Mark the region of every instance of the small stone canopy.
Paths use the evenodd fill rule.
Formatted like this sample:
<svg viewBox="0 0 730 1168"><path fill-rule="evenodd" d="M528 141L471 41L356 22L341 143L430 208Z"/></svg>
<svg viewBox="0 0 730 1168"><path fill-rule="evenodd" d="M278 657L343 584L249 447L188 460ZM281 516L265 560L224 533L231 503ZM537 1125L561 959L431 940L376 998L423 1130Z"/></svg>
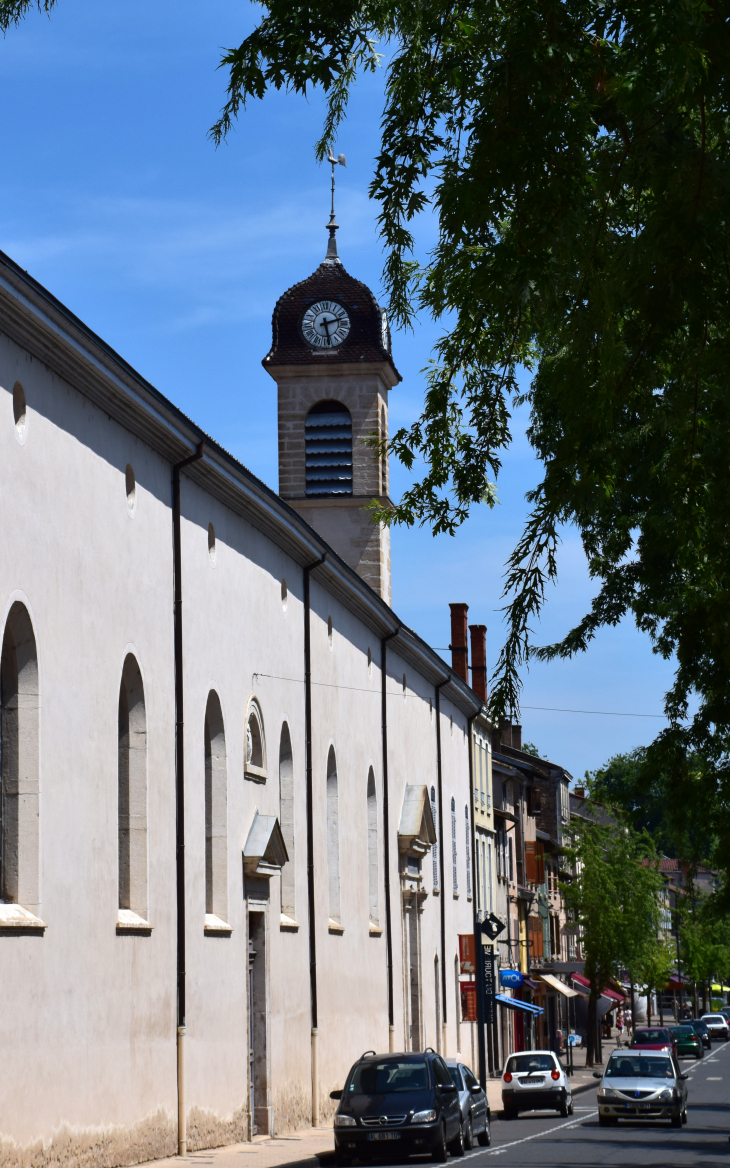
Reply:
<svg viewBox="0 0 730 1168"><path fill-rule="evenodd" d="M398 830L398 844L400 852L419 858L425 855L436 841L436 833L427 786L416 784L406 784L400 822Z"/></svg>
<svg viewBox="0 0 730 1168"><path fill-rule="evenodd" d="M247 875L269 878L273 875L279 874L283 865L288 862L289 858L278 818L274 816L263 816L256 811L243 851L243 863L244 871Z"/></svg>

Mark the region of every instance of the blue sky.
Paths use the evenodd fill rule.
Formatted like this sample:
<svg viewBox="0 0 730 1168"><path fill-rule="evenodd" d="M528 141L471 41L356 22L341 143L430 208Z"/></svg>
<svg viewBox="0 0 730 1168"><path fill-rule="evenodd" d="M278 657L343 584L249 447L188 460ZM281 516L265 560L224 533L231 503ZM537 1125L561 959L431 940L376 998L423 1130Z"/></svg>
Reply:
<svg viewBox="0 0 730 1168"><path fill-rule="evenodd" d="M51 18L33 13L0 44L0 99L1 105L0 246L66 304L163 392L275 490L277 486L276 387L259 364L269 348L271 311L280 293L316 268L325 250L329 169L316 166L313 150L323 115L320 95L304 99L276 92L246 112L226 145L217 150L206 136L224 100L226 74L217 69L222 48L240 43L261 10L234 0L104 0L60 0ZM588 653L576 661L534 667L524 680L523 735L578 778L614 754L648 742L665 723L657 718L554 712L560 709L659 714L672 669L652 654L648 642L627 623L598 637ZM539 472L524 435L525 415L514 417L514 441L498 483L500 504L493 512L480 507L453 539L418 530L393 532L393 604L400 617L438 648L449 644L449 601L467 601L471 622L488 624L488 660L494 664L503 638L500 598L504 563L527 511L524 496ZM347 169L338 168L339 251L348 270L379 293L382 257L367 188L378 141L383 73L360 82L336 148L347 155ZM560 577L536 636L543 643L557 638L582 614L593 593L579 541L568 529L560 552ZM423 319L413 333L393 336L394 356L404 381L391 395L390 429L417 417L424 388L422 372L439 327ZM423 216L417 244L424 254L435 237L433 220ZM393 465L390 484L396 497L409 481L402 467Z"/></svg>

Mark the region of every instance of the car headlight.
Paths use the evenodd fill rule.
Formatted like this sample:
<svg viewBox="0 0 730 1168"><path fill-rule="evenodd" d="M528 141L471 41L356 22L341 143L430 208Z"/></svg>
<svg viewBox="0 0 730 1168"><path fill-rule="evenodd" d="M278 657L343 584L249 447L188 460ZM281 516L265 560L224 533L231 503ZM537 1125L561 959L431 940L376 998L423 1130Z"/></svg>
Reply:
<svg viewBox="0 0 730 1168"><path fill-rule="evenodd" d="M413 1114L411 1122L414 1123L428 1123L433 1122L437 1119L437 1114L435 1110L424 1110Z"/></svg>
<svg viewBox="0 0 730 1168"><path fill-rule="evenodd" d="M356 1120L353 1116L342 1114L336 1114L334 1120L334 1127L349 1127L356 1126Z"/></svg>
<svg viewBox="0 0 730 1168"><path fill-rule="evenodd" d="M613 1089L605 1087L601 1087L598 1092L598 1098L603 1101L617 1098L616 1092Z"/></svg>
<svg viewBox="0 0 730 1168"><path fill-rule="evenodd" d="M664 1089L659 1093L658 1099L663 1102L672 1102L674 1098L674 1091L671 1089Z"/></svg>

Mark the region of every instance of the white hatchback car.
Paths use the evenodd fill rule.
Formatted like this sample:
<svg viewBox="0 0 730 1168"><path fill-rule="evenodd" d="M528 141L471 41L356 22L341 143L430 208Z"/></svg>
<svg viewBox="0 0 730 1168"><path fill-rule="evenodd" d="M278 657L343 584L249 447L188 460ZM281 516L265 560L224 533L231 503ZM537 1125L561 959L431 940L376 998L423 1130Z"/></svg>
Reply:
<svg viewBox="0 0 730 1168"><path fill-rule="evenodd" d="M555 1109L564 1117L574 1114L571 1087L563 1067L555 1054L550 1051L529 1051L510 1055L506 1063L502 1078L502 1098L504 1119L514 1119L521 1111Z"/></svg>
<svg viewBox="0 0 730 1168"><path fill-rule="evenodd" d="M727 1041L730 1036L730 1028L726 1019L723 1014L718 1013L702 1014L701 1019L707 1026L711 1040L722 1040Z"/></svg>

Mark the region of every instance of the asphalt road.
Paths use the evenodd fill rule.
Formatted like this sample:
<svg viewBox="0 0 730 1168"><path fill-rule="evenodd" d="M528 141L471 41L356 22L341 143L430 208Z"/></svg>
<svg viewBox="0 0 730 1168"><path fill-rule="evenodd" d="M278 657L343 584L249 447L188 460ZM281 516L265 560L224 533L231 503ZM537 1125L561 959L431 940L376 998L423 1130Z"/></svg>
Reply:
<svg viewBox="0 0 730 1168"><path fill-rule="evenodd" d="M672 1129L668 1123L621 1121L617 1128L600 1128L597 1120L596 1089L576 1095L574 1099L575 1113L568 1121L547 1113L529 1113L511 1122L495 1117L492 1124L492 1144L490 1148L476 1150L467 1156L471 1168L487 1168L494 1164L523 1168L568 1166L582 1168L611 1164L621 1165L625 1168L644 1168L648 1166L702 1168L721 1164L730 1166L730 1042L713 1045L701 1061L681 1059L682 1069L688 1073L688 1124L681 1129Z"/></svg>
<svg viewBox="0 0 730 1168"><path fill-rule="evenodd" d="M730 1166L730 1047L729 1043L714 1044L702 1060L681 1059L681 1066L688 1074L688 1125L675 1130L666 1122L621 1121L617 1127L600 1128L597 1121L596 1088L574 1096L575 1113L568 1119L562 1119L553 1113L529 1113L509 1122L495 1114L492 1124L492 1145L487 1149L476 1148L461 1159L448 1158L452 1168L468 1162L470 1168L490 1168L499 1164L501 1168L595 1168L605 1165L620 1165L624 1168L682 1168L712 1168L716 1165ZM425 1162L412 1160L412 1166Z"/></svg>

